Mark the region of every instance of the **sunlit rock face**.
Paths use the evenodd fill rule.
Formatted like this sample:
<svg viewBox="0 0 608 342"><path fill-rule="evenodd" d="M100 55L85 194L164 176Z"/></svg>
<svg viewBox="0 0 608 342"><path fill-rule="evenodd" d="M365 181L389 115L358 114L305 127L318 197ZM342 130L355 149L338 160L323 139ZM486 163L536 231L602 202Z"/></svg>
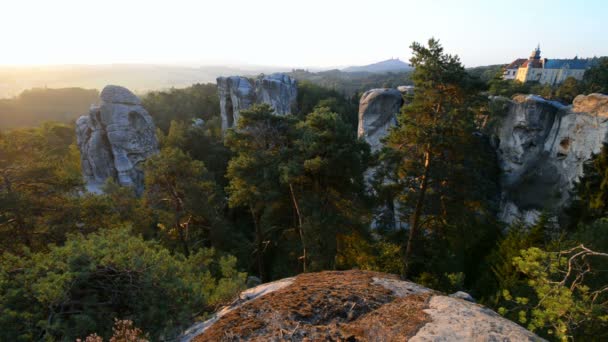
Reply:
<svg viewBox="0 0 608 342"><path fill-rule="evenodd" d="M396 89L391 89L383 88L381 89L373 89L364 93L360 99L359 108L358 137L363 138L370 145L373 152L379 150L382 146L381 139L387 135L390 128L397 124L396 118L403 103L401 92Z"/></svg>
<svg viewBox="0 0 608 342"><path fill-rule="evenodd" d="M359 106L358 137L363 139L370 145L372 152L376 152L382 148L382 140L388 133L390 128L397 124L397 116L404 102L400 91L396 89L381 88L379 89L372 89L364 93L360 99ZM398 202L389 200L382 206L375 210L372 225L373 228L384 225L396 228L402 228L406 226L406 222L402 222ZM368 191L373 193L373 189L371 183L377 172L377 168L371 168L366 171L364 176L368 187Z"/></svg>
<svg viewBox="0 0 608 342"><path fill-rule="evenodd" d="M218 93L220 101L220 110L223 130L236 126L240 115L240 111L248 108L255 103L255 90L250 80L244 77L238 76L233 76L229 77L221 77L217 78Z"/></svg>
<svg viewBox="0 0 608 342"><path fill-rule="evenodd" d="M270 74L272 75L261 76L254 80L249 79L241 76L221 77L217 78L218 93L220 100L220 107L223 130L236 126L242 110L246 110L254 104L259 103L265 103L270 105L273 109L275 114L279 115L292 114L295 110L297 95L297 81L284 74Z"/></svg>
<svg viewBox="0 0 608 342"><path fill-rule="evenodd" d="M97 106L92 106L88 115L82 116L76 121L76 130L77 142L80 150L83 176L85 180L87 191L100 193L102 185L108 178L112 178L120 185L133 187L138 194L142 193L144 180L142 168L146 158L158 152L158 146L155 134L155 127L151 117L141 105L141 101L134 94L124 87L109 85L104 88L100 94L101 104Z"/></svg>
<svg viewBox="0 0 608 342"><path fill-rule="evenodd" d="M583 164L599 151L607 140L608 126L608 96L600 94L592 94L587 96L581 95L575 99L572 106L566 106L535 96L517 96L507 101L506 111L494 127L493 132L502 175L501 180L502 193L499 218L508 223L520 218L529 223L534 222L542 211L546 211L552 216L559 217L563 208L569 204L574 183L583 175Z"/></svg>
<svg viewBox="0 0 608 342"><path fill-rule="evenodd" d="M276 115L284 115L294 113L297 99L297 81L284 74L273 74L258 78L255 83L256 87L256 99L257 103L266 103L271 105Z"/></svg>

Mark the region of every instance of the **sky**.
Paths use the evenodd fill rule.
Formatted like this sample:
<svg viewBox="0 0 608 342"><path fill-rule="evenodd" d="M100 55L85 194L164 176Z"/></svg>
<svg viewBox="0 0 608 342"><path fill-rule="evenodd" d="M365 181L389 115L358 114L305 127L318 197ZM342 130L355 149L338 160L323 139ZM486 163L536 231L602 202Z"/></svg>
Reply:
<svg viewBox="0 0 608 342"><path fill-rule="evenodd" d="M459 55L466 67L506 63L518 57L527 57L539 42L544 58L586 57L608 55L608 37L605 19L608 8L607 0L533 1L503 0L344 0L223 0L219 1L199 0L0 0L0 65L96 64L131 63L183 65L260 65L290 67L332 67L367 64L391 58L410 59L410 44L414 41L424 42L431 37L439 38L447 52Z"/></svg>

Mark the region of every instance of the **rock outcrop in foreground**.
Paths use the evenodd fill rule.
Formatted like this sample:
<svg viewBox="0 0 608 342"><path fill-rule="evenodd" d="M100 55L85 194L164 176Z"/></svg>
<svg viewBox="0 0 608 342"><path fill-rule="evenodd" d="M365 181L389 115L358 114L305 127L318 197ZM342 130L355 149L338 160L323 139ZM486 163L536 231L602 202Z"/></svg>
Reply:
<svg viewBox="0 0 608 342"><path fill-rule="evenodd" d="M567 106L535 96L517 96L510 100L502 98L494 99L495 102L505 102L504 115L491 125L502 173L501 180L501 203L499 217L504 221L510 223L518 217L529 223L533 223L543 210L558 218L561 210L570 202L574 183L583 175L583 165L601 150L602 145L608 141L608 95L592 94L576 96L572 106Z"/></svg>
<svg viewBox="0 0 608 342"><path fill-rule="evenodd" d="M240 76L222 77L217 78L218 93L220 100L220 107L223 130L236 126L241 111L248 108L257 103L265 103L271 105L276 115L283 115L293 113L295 108L297 97L297 81L284 74L270 74L272 75L261 76L253 81L245 77Z"/></svg>
<svg viewBox="0 0 608 342"><path fill-rule="evenodd" d="M185 332L181 341L321 341L519 341L543 341L539 337L485 307L460 298L447 296L410 282L400 280L394 276L381 273L361 271L309 273L258 286L241 293L239 300L220 311L209 320L195 325Z"/></svg>
<svg viewBox="0 0 608 342"><path fill-rule="evenodd" d="M141 101L134 94L124 87L107 85L100 94L101 102L100 106L92 106L88 115L82 116L76 121L76 134L81 156L82 170L88 191L100 193L103 184L109 178L113 178L119 185L134 187L138 194L143 191L143 177L142 164L149 156L158 152L158 146L155 134L155 127L151 117L141 105Z"/></svg>

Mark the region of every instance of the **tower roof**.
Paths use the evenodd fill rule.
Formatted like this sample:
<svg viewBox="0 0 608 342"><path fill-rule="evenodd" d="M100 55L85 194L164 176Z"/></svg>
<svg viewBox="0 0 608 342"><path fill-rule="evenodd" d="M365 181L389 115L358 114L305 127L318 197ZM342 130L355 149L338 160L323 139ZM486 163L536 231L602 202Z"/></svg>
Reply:
<svg viewBox="0 0 608 342"><path fill-rule="evenodd" d="M530 59L540 59L541 55L540 44L538 44L538 45L532 52L530 56Z"/></svg>

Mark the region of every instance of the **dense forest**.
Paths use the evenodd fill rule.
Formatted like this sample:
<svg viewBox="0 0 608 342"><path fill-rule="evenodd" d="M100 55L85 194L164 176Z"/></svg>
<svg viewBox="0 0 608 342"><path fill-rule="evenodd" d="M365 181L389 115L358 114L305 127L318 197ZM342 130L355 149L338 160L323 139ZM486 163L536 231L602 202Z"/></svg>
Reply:
<svg viewBox="0 0 608 342"><path fill-rule="evenodd" d="M411 71L381 73L359 72L346 72L338 70L332 70L317 72L312 72L300 69L296 69L287 74L299 81L308 81L316 85L336 91L344 96L348 97L362 93L370 89L383 87L394 88L401 85L412 85L411 75Z"/></svg>
<svg viewBox="0 0 608 342"><path fill-rule="evenodd" d="M0 341L71 341L94 334L110 338L114 324L151 340L171 340L194 321L203 319L248 286L305 272L354 268L392 273L444 292L467 291L486 306L551 340L608 340L608 191L608 147L595 157L575 189L577 199L568 210L569 226L561 227L544 215L531 227L519 221L507 227L496 219L498 176L497 158L486 146L477 118L492 114L488 107L487 94L510 96L518 92L534 92L567 102L575 93L608 92L608 59L588 71L583 81L568 80L557 89L506 82L499 78L500 69L467 71L457 57L446 53L436 39L425 44L412 44L412 73L324 81L319 84L309 72L293 71L299 80L297 114L274 116L269 105L257 105L242 112L237 128L221 132L217 91L214 84L196 84L188 88L149 92L141 101L155 120L161 152L145 162L145 192L139 197L131 190L108 180L102 194L85 193L72 123L44 123L34 127L0 131ZM381 151L375 152L356 135L358 93L371 87L415 84L416 93L409 96ZM397 228L384 211L395 204L408 229ZM376 170L372 178L364 177L369 168ZM203 124L192 125L194 119L203 119Z"/></svg>

